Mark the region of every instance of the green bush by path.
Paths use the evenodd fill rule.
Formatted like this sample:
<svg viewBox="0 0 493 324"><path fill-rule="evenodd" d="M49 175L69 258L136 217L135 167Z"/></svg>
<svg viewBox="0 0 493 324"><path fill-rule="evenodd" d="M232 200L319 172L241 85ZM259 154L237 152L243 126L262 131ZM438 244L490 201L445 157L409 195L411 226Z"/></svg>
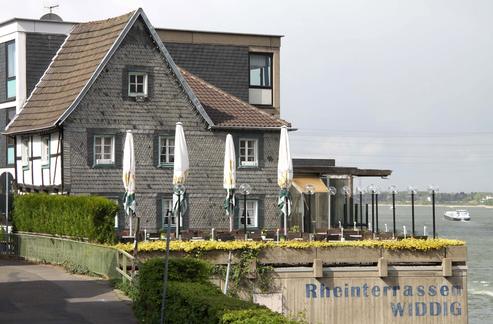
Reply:
<svg viewBox="0 0 493 324"><path fill-rule="evenodd" d="M13 221L14 225L17 230L21 231L52 234L69 236L81 239L86 238L93 242L104 243L111 243L115 242L114 219L119 207L113 202L107 198L96 196L79 196L51 195L39 193L32 194L18 195L14 197Z"/></svg>
<svg viewBox="0 0 493 324"><path fill-rule="evenodd" d="M219 289L209 281L211 267L207 262L192 258L181 258L171 257L169 263L169 275L170 281L168 282L166 314L168 323L187 323L194 324L223 323L224 319L229 323L241 323L245 316L258 314L257 318L266 323L278 324L290 324L296 322L285 319L282 315L272 312L263 306L224 295ZM138 279L136 296L134 300L134 311L140 323L152 324L159 323L162 296L164 265L163 258L149 260L140 266ZM235 310L252 310L248 313L230 313Z"/></svg>
<svg viewBox="0 0 493 324"><path fill-rule="evenodd" d="M271 311L266 309L247 309L245 310L234 310L226 312L222 317L221 324L256 324L260 323L265 324L293 324L300 323L299 321L288 319L282 315Z"/></svg>

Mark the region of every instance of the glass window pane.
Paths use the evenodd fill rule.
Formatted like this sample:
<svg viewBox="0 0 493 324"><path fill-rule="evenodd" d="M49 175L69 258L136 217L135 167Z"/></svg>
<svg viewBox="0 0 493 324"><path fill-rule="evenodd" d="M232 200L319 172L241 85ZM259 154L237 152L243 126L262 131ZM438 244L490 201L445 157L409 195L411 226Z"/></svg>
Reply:
<svg viewBox="0 0 493 324"><path fill-rule="evenodd" d="M8 80L7 83L7 98L12 98L16 97L16 80L14 79L12 80Z"/></svg>
<svg viewBox="0 0 493 324"><path fill-rule="evenodd" d="M14 156L15 152L15 151L14 147L8 147L7 152L7 164L14 164L15 162Z"/></svg>
<svg viewBox="0 0 493 324"><path fill-rule="evenodd" d="M271 87L272 85L271 79L272 59L270 54L250 54L250 85L253 86Z"/></svg>
<svg viewBox="0 0 493 324"><path fill-rule="evenodd" d="M8 78L17 76L16 75L15 68L16 63L15 48L15 44L14 42L7 44L7 76Z"/></svg>

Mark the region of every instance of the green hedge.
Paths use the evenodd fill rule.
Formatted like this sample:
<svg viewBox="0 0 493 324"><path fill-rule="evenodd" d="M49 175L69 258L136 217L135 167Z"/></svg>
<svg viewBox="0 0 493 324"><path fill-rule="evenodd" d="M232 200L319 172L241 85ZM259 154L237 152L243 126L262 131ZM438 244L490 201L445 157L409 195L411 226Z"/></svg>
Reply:
<svg viewBox="0 0 493 324"><path fill-rule="evenodd" d="M167 291L167 304L166 311L168 323L205 323L241 323L245 314L253 315L258 313L258 319L272 324L283 323L289 324L295 322L286 320L282 315L273 312L262 306L225 295L215 286L209 280L211 266L204 261L186 257L184 258L170 258L169 267L169 282ZM160 311L162 296L164 266L163 258L150 260L139 266L139 272L136 297L134 301L134 311L140 323L152 324L160 322ZM235 313L234 310L250 310L250 313Z"/></svg>
<svg viewBox="0 0 493 324"><path fill-rule="evenodd" d="M299 321L293 320L288 319L282 315L271 311L266 309L248 309L244 310L234 310L224 313L221 323L226 324L256 324L260 323L265 324L293 324L300 323Z"/></svg>
<svg viewBox="0 0 493 324"><path fill-rule="evenodd" d="M115 215L118 211L118 206L107 198L95 196L78 196L52 195L38 193L19 195L14 197L13 221L15 228L20 231L43 233L69 236L81 239L86 238L93 242L104 243L111 243L115 242L114 219Z"/></svg>

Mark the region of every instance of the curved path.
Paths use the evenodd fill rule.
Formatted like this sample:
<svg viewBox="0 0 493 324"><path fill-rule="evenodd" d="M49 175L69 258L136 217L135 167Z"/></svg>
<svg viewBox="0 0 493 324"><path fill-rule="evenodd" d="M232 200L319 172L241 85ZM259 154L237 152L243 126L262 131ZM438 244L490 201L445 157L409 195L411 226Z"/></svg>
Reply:
<svg viewBox="0 0 493 324"><path fill-rule="evenodd" d="M116 293L107 281L91 277L70 274L60 267L49 265L40 265L27 263L22 261L6 259L0 259L0 323L116 323L122 324L131 323L137 323L132 311L130 302L124 297Z"/></svg>

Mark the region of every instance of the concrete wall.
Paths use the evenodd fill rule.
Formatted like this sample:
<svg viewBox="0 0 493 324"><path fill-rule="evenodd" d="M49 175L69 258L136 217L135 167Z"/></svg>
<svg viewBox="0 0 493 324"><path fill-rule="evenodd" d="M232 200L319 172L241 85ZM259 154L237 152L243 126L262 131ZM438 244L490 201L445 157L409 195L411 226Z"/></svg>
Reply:
<svg viewBox="0 0 493 324"><path fill-rule="evenodd" d="M161 228L161 199L172 195L172 168L157 167L155 145L157 136L162 133L174 134L175 123L179 121L183 123L190 156L190 172L187 184L189 199L189 211L184 220L185 228L229 228L229 222L222 207L225 193L222 187L224 146L227 132L208 131L203 121L189 101L165 63L163 56L152 43L142 24L138 22L129 33L106 67L77 108L64 123L64 188L72 194L98 194L110 196L123 194L121 161L124 134L128 129L133 130L137 164L136 171L136 190L137 212L142 218L142 228L155 231ZM261 214L266 216L259 220L261 227L277 228L279 223L276 198L278 191L276 179L279 132L257 132L263 143L263 157L259 168L237 170L238 183L248 182L253 188L252 196L263 200ZM125 78L124 71L127 66L143 66L150 71L153 87L148 98L143 102L137 102L122 95L126 90L122 83ZM107 168L94 168L88 158L92 153L92 133L97 131L115 134L117 139L115 148L116 158L115 165ZM233 132L236 137L241 133Z"/></svg>
<svg viewBox="0 0 493 324"><path fill-rule="evenodd" d="M258 268L258 264L272 266L275 272L269 277L270 283L269 291L259 291L253 282L253 296L249 294L251 290L242 295L268 307L275 311L290 315L302 315L309 323L362 324L403 323L468 323L466 246L458 246L426 251L402 250L391 250L383 248L341 247L324 247L305 249L267 248L260 250L256 265L251 265L250 270ZM227 264L228 252L211 251L200 256L215 264ZM237 263L241 257L238 252L233 252L233 263ZM223 278L218 278L218 284L224 288Z"/></svg>
<svg viewBox="0 0 493 324"><path fill-rule="evenodd" d="M273 304L273 307L282 308L284 314L296 314L302 312L310 323L335 323L339 324L352 323L467 323L467 299L466 266L455 266L452 277L444 277L440 268L435 266L397 266L391 268L387 277L380 278L377 271L371 267L325 267L322 278L313 278L313 272L311 268L286 269L275 269L279 279L274 280L274 285L278 285L278 291L272 293L269 299L281 300L283 305ZM263 295L264 300L269 296Z"/></svg>

